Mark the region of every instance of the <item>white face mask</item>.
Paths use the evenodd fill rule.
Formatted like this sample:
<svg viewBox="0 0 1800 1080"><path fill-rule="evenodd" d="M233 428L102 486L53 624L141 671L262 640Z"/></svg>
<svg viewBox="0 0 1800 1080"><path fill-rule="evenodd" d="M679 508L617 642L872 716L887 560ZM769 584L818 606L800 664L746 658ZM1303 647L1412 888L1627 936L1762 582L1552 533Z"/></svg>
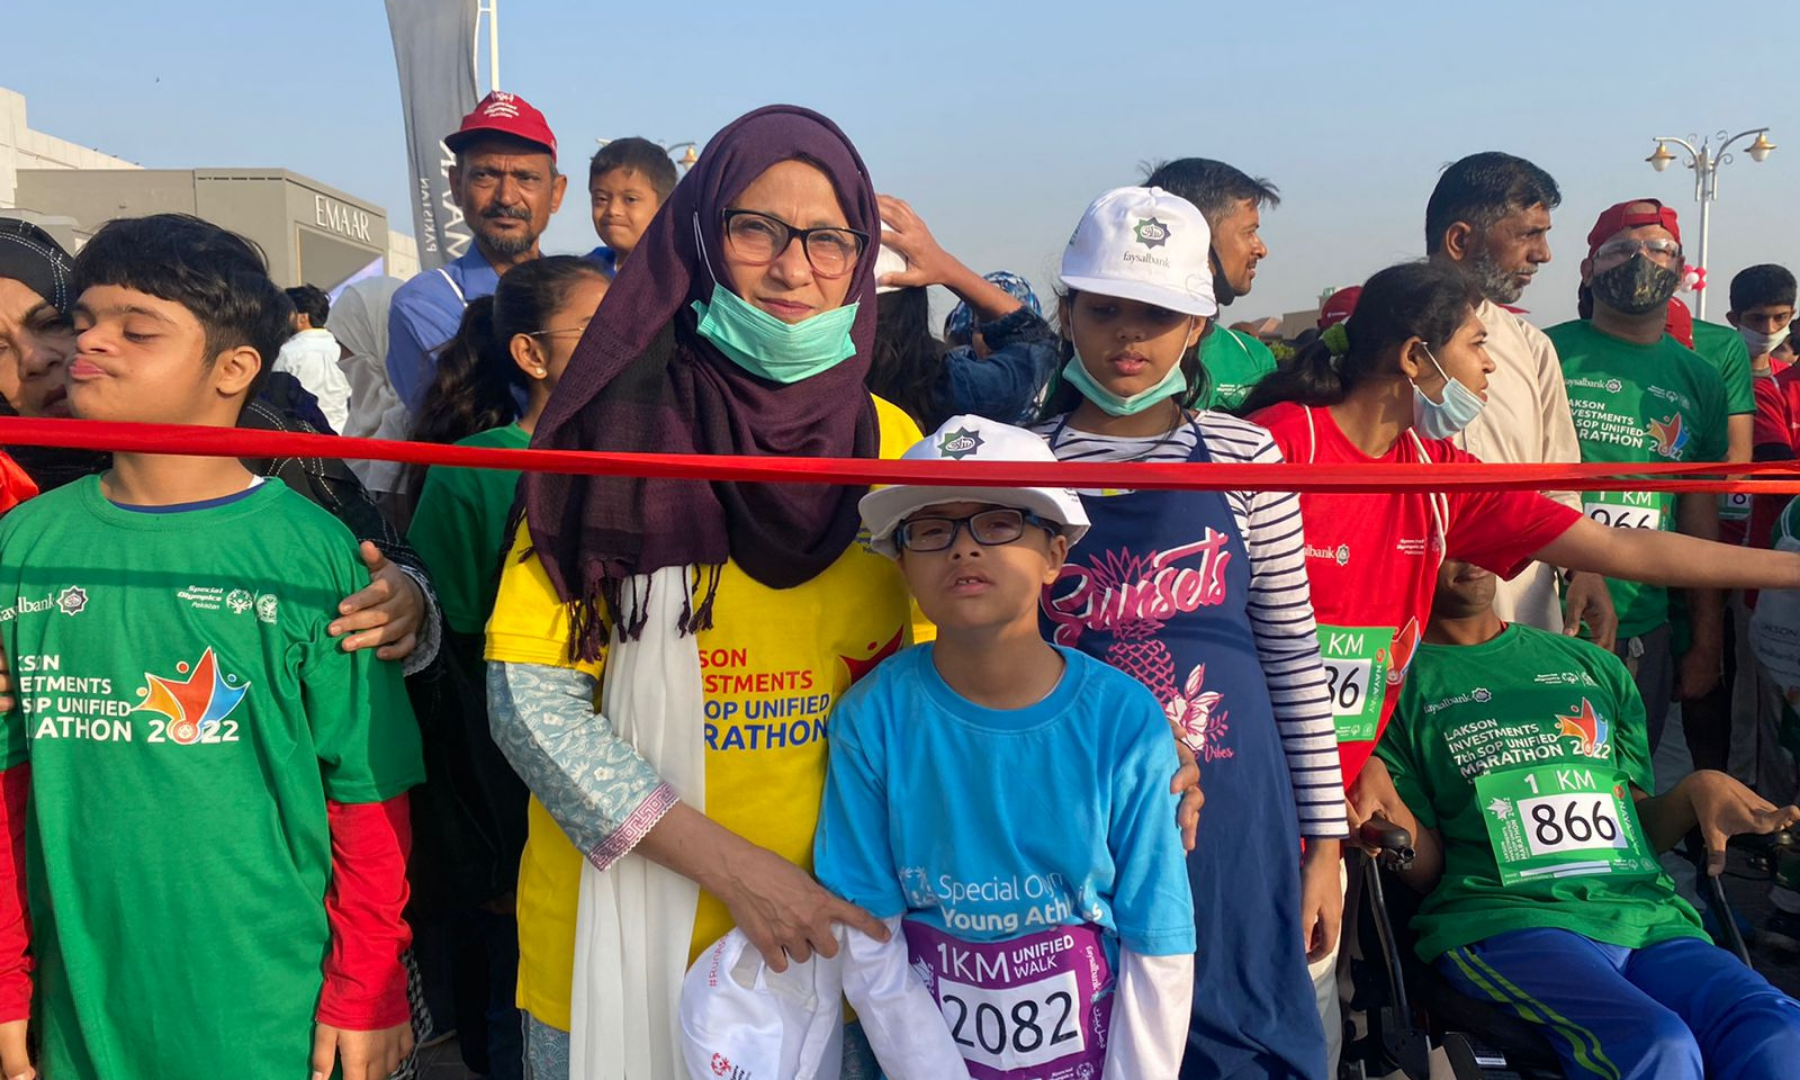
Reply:
<svg viewBox="0 0 1800 1080"><path fill-rule="evenodd" d="M1773 334L1767 334L1745 327L1740 327L1739 331L1752 357L1768 355L1783 344L1789 338L1791 325L1784 325Z"/></svg>

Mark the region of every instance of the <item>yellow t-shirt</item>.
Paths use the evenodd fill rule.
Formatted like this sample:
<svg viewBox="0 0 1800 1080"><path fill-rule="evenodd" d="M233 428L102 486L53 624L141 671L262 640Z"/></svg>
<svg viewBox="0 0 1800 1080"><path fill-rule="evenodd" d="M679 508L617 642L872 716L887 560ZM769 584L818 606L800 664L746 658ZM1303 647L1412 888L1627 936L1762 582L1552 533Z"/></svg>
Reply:
<svg viewBox="0 0 1800 1080"><path fill-rule="evenodd" d="M722 568L713 627L698 634L706 709L705 800L709 819L809 870L827 762L826 717L834 702L882 658L932 631L915 615L896 565L867 548L865 536L819 576L793 589L774 590L753 580L732 562ZM517 899L520 948L518 1003L542 1024L569 1029L577 896L583 857L535 797L530 801L528 838L521 862ZM600 666L569 661L569 619L536 557L505 567L487 636L488 660L580 668L598 677ZM904 412L876 398L881 457L896 458L923 436ZM695 919L689 963L734 925L722 901L702 890Z"/></svg>

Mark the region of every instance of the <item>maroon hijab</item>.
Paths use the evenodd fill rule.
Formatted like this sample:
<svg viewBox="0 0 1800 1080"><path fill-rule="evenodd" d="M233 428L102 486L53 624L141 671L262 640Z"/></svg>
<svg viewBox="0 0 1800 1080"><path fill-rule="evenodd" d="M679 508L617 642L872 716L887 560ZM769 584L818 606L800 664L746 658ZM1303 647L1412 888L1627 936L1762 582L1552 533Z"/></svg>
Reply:
<svg viewBox="0 0 1800 1080"><path fill-rule="evenodd" d="M533 449L764 455L791 457L875 457L879 443L872 402L864 386L876 317L874 263L880 225L874 189L858 152L831 120L800 107L770 106L745 115L717 133L653 220L614 282L562 375L531 441ZM577 653L592 659L604 643L600 606L605 602L627 636L642 632L642 598L620 595L625 579L671 566L715 567L731 559L757 581L784 589L812 580L840 557L858 534L860 488L787 484L777 485L526 473L521 488L532 544L560 598L574 605ZM852 276L846 303L861 303L851 332L857 354L823 373L786 386L750 374L697 335L691 302L710 300L716 272L724 285L722 211L769 167L798 157L819 166L831 180L849 225L872 237ZM693 583L682 634L709 626L717 570L705 586ZM712 264L702 262L696 226Z"/></svg>

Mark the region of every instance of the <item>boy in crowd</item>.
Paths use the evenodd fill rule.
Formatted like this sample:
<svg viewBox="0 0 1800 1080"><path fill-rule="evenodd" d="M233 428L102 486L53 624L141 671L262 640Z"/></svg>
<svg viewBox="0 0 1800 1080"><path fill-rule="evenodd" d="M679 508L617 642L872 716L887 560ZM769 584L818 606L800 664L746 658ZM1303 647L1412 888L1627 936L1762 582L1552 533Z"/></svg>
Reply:
<svg viewBox="0 0 1800 1080"><path fill-rule="evenodd" d="M351 533L277 480L258 478L237 460L117 452L110 469L39 497L0 521L0 641L13 664L15 698L0 735L0 1075L28 1074L26 1025L33 1018L46 1076L138 1080L178 1076L341 1076L353 1080L385 1078L411 1048L404 968L408 789L422 779L418 735L398 669L364 651L344 652L328 633L335 603L365 577ZM68 365L69 409L79 419L234 426L289 331L290 306L248 241L191 216L163 215L109 222L75 260L75 354Z"/></svg>
<svg viewBox="0 0 1800 1080"><path fill-rule="evenodd" d="M287 289L286 294L295 309L292 319L293 336L284 342L274 362L274 369L292 374L316 400L332 434L342 434L348 417L351 388L348 378L339 366L342 351L336 339L326 327L330 306L328 295L314 285L305 285Z"/></svg>
<svg viewBox="0 0 1800 1080"><path fill-rule="evenodd" d="M1692 772L1666 794L1654 797L1644 703L1620 659L1589 642L1501 621L1493 609L1495 577L1470 564L1448 559L1439 570L1431 620L1393 721L1369 765L1392 783L1354 809L1359 820L1379 814L1413 832L1418 857L1402 878L1427 896L1415 921L1419 953L1465 995L1494 1003L1543 1028L1571 1080L1716 1076L1760 1080L1791 1076L1800 1048L1800 1006L1708 938L1699 918L1655 858L1698 826L1707 846L1710 874L1721 873L1730 835L1773 832L1800 822L1800 807L1774 807L1722 772Z"/></svg>
<svg viewBox="0 0 1800 1080"><path fill-rule="evenodd" d="M594 228L601 244L589 254L611 277L633 250L646 227L672 192L679 177L667 152L657 143L638 137L629 137L608 141L591 159L589 183Z"/></svg>
<svg viewBox="0 0 1800 1080"><path fill-rule="evenodd" d="M884 1072L892 1080L971 1076L984 1080L1045 1076L1174 1077L1187 1040L1195 943L1190 890L1169 781L1177 757L1162 708L1134 679L1075 650L1052 646L1039 635L1039 592L1057 580L1069 547L1087 531L1088 516L1072 490L900 486L869 493L860 506L874 549L896 557L921 610L938 628L939 639L889 659L840 702L831 719L831 757L815 850L815 872L826 887L887 922L887 942L848 930L843 983ZM963 414L906 453L908 461L1054 461L1044 441L1026 431Z"/></svg>

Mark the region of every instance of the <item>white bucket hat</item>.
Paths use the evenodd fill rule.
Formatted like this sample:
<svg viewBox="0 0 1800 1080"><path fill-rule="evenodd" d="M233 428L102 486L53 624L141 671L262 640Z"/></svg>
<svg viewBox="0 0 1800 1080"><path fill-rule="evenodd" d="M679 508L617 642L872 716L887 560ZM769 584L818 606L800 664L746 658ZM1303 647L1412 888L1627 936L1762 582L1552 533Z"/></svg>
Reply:
<svg viewBox="0 0 1800 1080"><path fill-rule="evenodd" d="M1218 312L1209 257L1211 248L1210 230L1199 210L1190 202L1158 187L1123 187L1103 193L1086 210L1063 255L1060 280L1067 289L1139 301L1191 316L1212 317Z"/></svg>
<svg viewBox="0 0 1800 1080"><path fill-rule="evenodd" d="M870 491L858 505L874 551L894 557L899 551L893 535L901 522L918 511L931 506L960 502L989 503L1026 510L1062 526L1072 546L1088 531L1089 519L1077 493L1063 488L1000 488L989 486L948 486L894 485ZM949 419L934 433L910 448L901 459L910 461L985 462L1003 461L1056 463L1057 459L1043 439L1031 432L974 415L959 415Z"/></svg>
<svg viewBox="0 0 1800 1080"><path fill-rule="evenodd" d="M839 961L816 956L805 963L791 963L783 973L772 972L741 930L733 929L700 956L684 978L679 1009L682 1054L689 1080L839 1080L843 1052L842 977Z"/></svg>

